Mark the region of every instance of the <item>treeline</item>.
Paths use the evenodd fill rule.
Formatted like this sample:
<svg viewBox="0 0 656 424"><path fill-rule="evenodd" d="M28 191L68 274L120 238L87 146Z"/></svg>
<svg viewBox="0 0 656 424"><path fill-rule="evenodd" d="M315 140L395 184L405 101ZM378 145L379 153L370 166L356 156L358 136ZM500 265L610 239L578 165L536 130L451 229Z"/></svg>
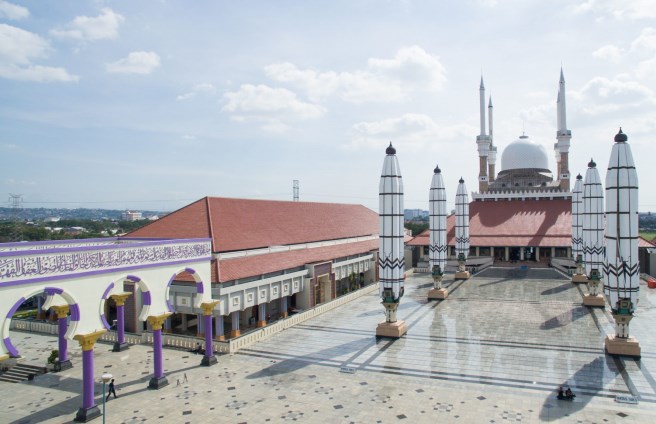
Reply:
<svg viewBox="0 0 656 424"><path fill-rule="evenodd" d="M63 219L57 222L41 223L32 223L14 222L5 220L0 222L0 242L21 241L37 241L92 238L108 237L129 232L141 227L151 222L147 220L131 221L112 221L108 220L100 221L96 220L74 219ZM73 227L80 227L84 229L83 231L73 230Z"/></svg>

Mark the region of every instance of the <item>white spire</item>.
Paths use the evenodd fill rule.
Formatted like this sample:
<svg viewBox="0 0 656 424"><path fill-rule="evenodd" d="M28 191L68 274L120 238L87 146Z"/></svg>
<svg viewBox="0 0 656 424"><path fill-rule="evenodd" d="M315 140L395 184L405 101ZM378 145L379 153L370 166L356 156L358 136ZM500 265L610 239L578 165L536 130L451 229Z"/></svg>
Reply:
<svg viewBox="0 0 656 424"><path fill-rule="evenodd" d="M563 71L561 67L561 70L559 84L559 88L557 102L557 108L558 132L567 130L566 117L566 96L565 81Z"/></svg>
<svg viewBox="0 0 656 424"><path fill-rule="evenodd" d="M489 131L490 141L492 144L493 138L493 111L492 98L490 95L489 99L488 108L488 125Z"/></svg>
<svg viewBox="0 0 656 424"><path fill-rule="evenodd" d="M486 133L486 129L485 108L485 89L483 81L483 77L481 75L480 94L480 135L485 137Z"/></svg>

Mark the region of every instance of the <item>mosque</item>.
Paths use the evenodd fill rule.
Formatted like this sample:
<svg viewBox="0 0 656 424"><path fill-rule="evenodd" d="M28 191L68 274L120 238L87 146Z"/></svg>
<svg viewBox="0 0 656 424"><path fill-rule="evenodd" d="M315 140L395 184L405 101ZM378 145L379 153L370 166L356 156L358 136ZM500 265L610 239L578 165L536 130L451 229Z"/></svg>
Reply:
<svg viewBox="0 0 656 424"><path fill-rule="evenodd" d="M547 151L524 134L507 146L501 154L501 170L496 173L497 147L494 142L492 98L486 99L483 78L480 85L480 133L476 138L479 160L478 192L472 193L472 201L469 205L469 228L470 248L468 257L475 264L491 260L498 264L505 262L530 261L546 266L552 263L552 259L568 259L572 257L572 193L570 189L570 179L569 152L572 133L567 127L565 79L561 69L557 99L557 124L554 151L557 169L552 172L549 168ZM428 271L429 253L429 230L427 229L406 244L412 252L412 266L417 270ZM456 259L455 240L455 215L451 214L447 219L447 241L451 263ZM654 245L640 238L640 246L643 250Z"/></svg>

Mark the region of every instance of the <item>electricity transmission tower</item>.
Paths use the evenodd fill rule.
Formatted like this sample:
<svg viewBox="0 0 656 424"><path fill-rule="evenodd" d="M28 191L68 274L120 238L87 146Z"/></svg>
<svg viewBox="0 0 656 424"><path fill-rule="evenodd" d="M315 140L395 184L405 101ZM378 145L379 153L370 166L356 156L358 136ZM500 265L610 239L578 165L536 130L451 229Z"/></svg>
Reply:
<svg viewBox="0 0 656 424"><path fill-rule="evenodd" d="M21 223L21 219L23 208L23 200L22 195L18 194L10 194L9 200L9 205L11 209L11 215L10 217L11 227L9 235L9 242L15 242L22 241L23 237Z"/></svg>

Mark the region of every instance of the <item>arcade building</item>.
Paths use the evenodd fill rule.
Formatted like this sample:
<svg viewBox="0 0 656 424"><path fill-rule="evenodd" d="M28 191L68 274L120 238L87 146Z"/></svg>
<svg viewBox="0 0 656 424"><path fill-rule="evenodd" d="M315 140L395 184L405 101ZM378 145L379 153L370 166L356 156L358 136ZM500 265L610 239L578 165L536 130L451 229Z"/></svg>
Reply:
<svg viewBox="0 0 656 424"><path fill-rule="evenodd" d="M219 340L238 336L249 330L264 326L269 321L284 317L297 311L309 309L377 281L378 213L360 205L205 197L126 235L126 239L197 238L210 238L212 248L211 271L212 299L221 300L214 313L214 337ZM175 313L164 322L164 331L193 336L203 335L205 331L201 311L194 308L196 292L193 278L182 273L171 284L170 297ZM138 333L148 328L147 324L138 320L141 296L131 296L126 303L125 331ZM133 292L139 288L127 281L123 290ZM112 318L113 309L110 302L108 314Z"/></svg>

